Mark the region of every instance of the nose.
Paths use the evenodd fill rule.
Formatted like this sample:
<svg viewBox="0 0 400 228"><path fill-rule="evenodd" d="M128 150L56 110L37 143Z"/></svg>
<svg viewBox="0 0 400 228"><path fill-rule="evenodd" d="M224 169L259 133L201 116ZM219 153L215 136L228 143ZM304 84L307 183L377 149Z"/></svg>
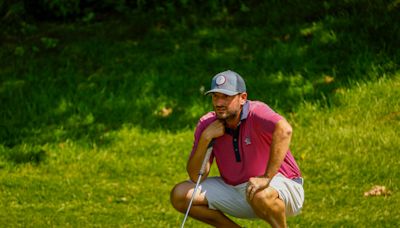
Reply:
<svg viewBox="0 0 400 228"><path fill-rule="evenodd" d="M214 105L217 106L223 106L225 102L225 99L221 96L215 96L213 100L214 100Z"/></svg>

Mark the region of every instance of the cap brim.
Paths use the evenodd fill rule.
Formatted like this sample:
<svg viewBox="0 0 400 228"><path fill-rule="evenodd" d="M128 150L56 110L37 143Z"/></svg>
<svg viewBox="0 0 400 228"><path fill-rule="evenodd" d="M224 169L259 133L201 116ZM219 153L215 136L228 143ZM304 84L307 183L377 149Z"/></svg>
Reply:
<svg viewBox="0 0 400 228"><path fill-rule="evenodd" d="M212 89L214 90L210 90L205 93L205 95L207 95L211 93L222 93L229 96L237 95L240 92L235 92L223 89Z"/></svg>

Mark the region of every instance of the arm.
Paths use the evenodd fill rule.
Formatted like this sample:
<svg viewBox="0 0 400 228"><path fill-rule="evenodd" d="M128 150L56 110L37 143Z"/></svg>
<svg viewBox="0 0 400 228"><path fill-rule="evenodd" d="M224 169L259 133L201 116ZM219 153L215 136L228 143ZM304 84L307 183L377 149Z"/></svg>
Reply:
<svg viewBox="0 0 400 228"><path fill-rule="evenodd" d="M291 140L292 132L292 128L290 124L284 119L282 119L276 124L274 132L273 132L271 148L270 149L270 158L268 163L266 172L264 176L271 180L275 175L278 171L285 157L287 152L289 149L289 145Z"/></svg>
<svg viewBox="0 0 400 228"><path fill-rule="evenodd" d="M247 195L250 200L252 200L256 192L264 189L268 187L271 180L275 175L278 171L285 157L288 150L291 139L292 133L292 128L288 122L284 119L282 119L276 123L274 131L272 137L272 141L270 151L270 156L264 176L250 178L248 183L247 190Z"/></svg>
<svg viewBox="0 0 400 228"><path fill-rule="evenodd" d="M212 123L203 131L201 135L196 149L193 155L189 159L187 165L187 171L191 180L196 182L202 164L209 144L213 138L221 137L224 133L224 126L222 122L217 120ZM201 177L203 181L208 175L210 168L210 162L208 162L203 176Z"/></svg>

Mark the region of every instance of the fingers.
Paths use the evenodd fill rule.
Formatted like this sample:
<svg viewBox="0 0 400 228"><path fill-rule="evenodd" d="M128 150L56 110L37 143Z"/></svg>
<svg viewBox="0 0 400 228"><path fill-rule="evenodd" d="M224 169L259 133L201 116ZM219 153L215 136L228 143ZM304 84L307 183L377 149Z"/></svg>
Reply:
<svg viewBox="0 0 400 228"><path fill-rule="evenodd" d="M246 191L246 194L249 200L253 200L255 193L260 190L259 187L253 184L248 184Z"/></svg>
<svg viewBox="0 0 400 228"><path fill-rule="evenodd" d="M249 179L246 190L246 194L249 200L253 200L254 196L256 193L265 189L269 186L269 179L264 177L254 177Z"/></svg>
<svg viewBox="0 0 400 228"><path fill-rule="evenodd" d="M218 118L215 122L217 128L219 129L223 129L224 131L225 127L225 122L221 120L218 120Z"/></svg>
<svg viewBox="0 0 400 228"><path fill-rule="evenodd" d="M223 122L219 120L217 120L213 122L210 126L212 126L212 129L211 127L213 134L214 138L216 138L222 136L225 132L225 127Z"/></svg>

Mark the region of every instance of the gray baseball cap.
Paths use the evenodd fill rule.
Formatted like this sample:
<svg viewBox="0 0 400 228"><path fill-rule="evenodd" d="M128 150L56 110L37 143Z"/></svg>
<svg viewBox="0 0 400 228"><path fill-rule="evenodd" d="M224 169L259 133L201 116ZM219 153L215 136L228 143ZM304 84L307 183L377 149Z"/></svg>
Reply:
<svg viewBox="0 0 400 228"><path fill-rule="evenodd" d="M216 92L225 94L231 96L244 92L246 92L246 86L244 81L242 77L237 73L233 71L229 70L219 73L213 77L211 84L211 90L207 91L205 95Z"/></svg>

